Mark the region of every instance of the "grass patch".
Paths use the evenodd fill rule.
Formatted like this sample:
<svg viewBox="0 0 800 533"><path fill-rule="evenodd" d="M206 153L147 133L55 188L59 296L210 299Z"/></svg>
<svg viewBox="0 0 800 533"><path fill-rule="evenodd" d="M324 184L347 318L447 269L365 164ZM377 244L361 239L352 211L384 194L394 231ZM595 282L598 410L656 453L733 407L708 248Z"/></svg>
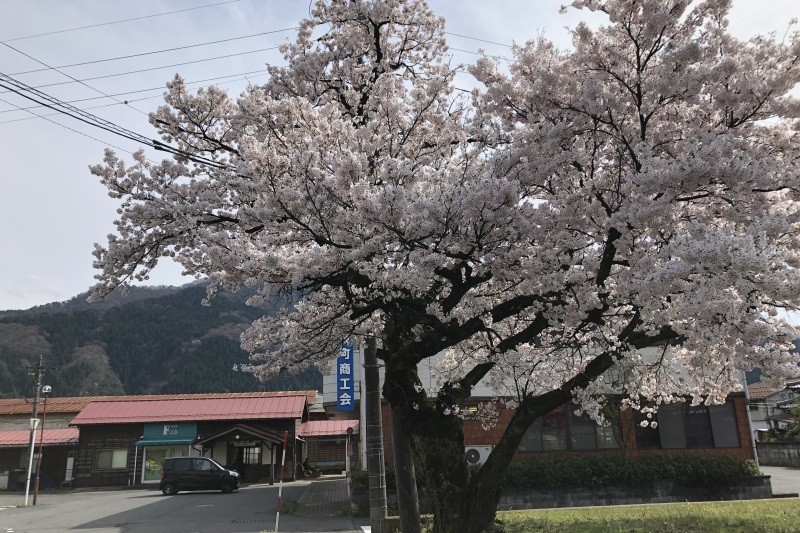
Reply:
<svg viewBox="0 0 800 533"><path fill-rule="evenodd" d="M755 533L787 533L800 531L800 500L795 499L717 502L701 502L649 505L641 505L498 512L497 518L503 523L505 533L525 533L567 531L571 533L606 533L611 532L640 533L697 533L720 532Z"/></svg>
<svg viewBox="0 0 800 533"><path fill-rule="evenodd" d="M289 515L297 515L300 510L300 506L298 500L288 500L282 503L282 510L284 514Z"/></svg>

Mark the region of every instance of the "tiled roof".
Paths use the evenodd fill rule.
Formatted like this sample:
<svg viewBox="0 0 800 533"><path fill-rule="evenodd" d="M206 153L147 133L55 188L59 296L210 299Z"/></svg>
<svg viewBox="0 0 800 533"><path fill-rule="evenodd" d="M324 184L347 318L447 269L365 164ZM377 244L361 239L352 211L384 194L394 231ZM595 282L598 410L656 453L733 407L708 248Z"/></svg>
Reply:
<svg viewBox="0 0 800 533"><path fill-rule="evenodd" d="M220 398L245 398L306 395L308 405L313 404L317 396L317 391L287 391L220 393L156 395L102 396L68 397L49 397L47 401L47 413L78 413L91 402L108 401L154 400L171 399ZM0 399L0 416L5 415L30 414L32 408L31 399Z"/></svg>
<svg viewBox="0 0 800 533"><path fill-rule="evenodd" d="M37 430L35 437L35 441L37 446L41 438L44 445L62 445L66 444L77 443L79 432L77 428L71 428L49 429L45 428L42 436L41 430ZM5 430L0 432L0 447L29 446L30 430Z"/></svg>
<svg viewBox="0 0 800 533"><path fill-rule="evenodd" d="M301 425L300 436L305 437L330 436L346 436L348 428L353 428L353 434L359 434L359 420L330 420L328 421L309 421L305 422Z"/></svg>
<svg viewBox="0 0 800 533"><path fill-rule="evenodd" d="M748 385L748 393L751 401L762 401L774 394L785 389L772 387L763 384L759 382L752 384Z"/></svg>
<svg viewBox="0 0 800 533"><path fill-rule="evenodd" d="M245 420L295 418L302 418L306 403L306 395L274 395L270 396L253 396L231 397L227 396L182 398L141 399L122 401L99 401L89 403L69 424L75 426L103 424L195 421L210 420Z"/></svg>

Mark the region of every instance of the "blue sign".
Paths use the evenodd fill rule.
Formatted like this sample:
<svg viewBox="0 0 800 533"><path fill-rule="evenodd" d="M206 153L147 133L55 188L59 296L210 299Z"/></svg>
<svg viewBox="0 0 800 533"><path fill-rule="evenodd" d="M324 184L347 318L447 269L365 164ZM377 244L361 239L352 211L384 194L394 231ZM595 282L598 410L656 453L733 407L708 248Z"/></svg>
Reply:
<svg viewBox="0 0 800 533"><path fill-rule="evenodd" d="M349 344L344 344L336 361L336 372L337 384L336 388L337 394L337 410L342 411L354 411L354 388L353 384L354 366L354 350L353 346Z"/></svg>

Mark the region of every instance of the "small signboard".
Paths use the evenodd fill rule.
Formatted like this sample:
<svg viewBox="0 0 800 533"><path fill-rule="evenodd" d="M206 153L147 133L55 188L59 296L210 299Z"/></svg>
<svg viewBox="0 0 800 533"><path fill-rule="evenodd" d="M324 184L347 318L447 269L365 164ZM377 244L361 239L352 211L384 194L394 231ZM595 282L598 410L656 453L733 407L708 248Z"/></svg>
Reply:
<svg viewBox="0 0 800 533"><path fill-rule="evenodd" d="M353 411L355 402L353 381L354 369L354 348L350 343L344 344L336 361L336 370L337 384L336 388L337 394L337 410L342 411Z"/></svg>

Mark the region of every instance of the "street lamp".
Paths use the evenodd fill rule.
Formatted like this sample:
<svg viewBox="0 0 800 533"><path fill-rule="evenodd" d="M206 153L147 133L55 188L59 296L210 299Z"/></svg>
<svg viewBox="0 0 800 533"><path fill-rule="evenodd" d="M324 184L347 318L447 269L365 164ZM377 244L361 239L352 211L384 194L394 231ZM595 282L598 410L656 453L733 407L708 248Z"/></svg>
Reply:
<svg viewBox="0 0 800 533"><path fill-rule="evenodd" d="M36 505L39 488L40 484L41 468L43 460L43 439L46 417L46 413L47 399L52 390L52 388L48 385L46 385L41 388L41 393L44 397L42 422L41 427L39 447L39 455L33 497L33 505Z"/></svg>

